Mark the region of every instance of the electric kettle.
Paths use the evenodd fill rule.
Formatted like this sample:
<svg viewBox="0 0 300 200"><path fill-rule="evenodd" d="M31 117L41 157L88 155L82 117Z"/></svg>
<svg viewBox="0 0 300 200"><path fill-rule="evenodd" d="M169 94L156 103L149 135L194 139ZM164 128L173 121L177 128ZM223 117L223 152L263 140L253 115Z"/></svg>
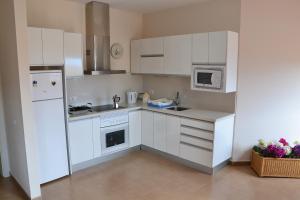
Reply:
<svg viewBox="0 0 300 200"><path fill-rule="evenodd" d="M138 92L132 91L128 91L127 94L127 103L130 104L136 104L138 95Z"/></svg>

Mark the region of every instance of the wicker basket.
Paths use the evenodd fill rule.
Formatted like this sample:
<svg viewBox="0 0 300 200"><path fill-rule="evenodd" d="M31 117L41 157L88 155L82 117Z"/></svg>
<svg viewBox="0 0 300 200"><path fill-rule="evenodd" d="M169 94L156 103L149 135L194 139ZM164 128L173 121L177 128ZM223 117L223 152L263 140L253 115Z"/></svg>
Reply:
<svg viewBox="0 0 300 200"><path fill-rule="evenodd" d="M300 159L279 158L267 158L260 156L257 152L253 151L252 152L252 157L251 166L258 175L258 176L263 177L287 177L300 178Z"/></svg>

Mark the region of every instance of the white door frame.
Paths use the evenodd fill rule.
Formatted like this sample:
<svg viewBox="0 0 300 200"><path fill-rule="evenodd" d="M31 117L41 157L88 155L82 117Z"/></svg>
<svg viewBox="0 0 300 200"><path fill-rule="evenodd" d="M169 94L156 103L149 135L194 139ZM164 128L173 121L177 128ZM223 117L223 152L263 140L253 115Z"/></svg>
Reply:
<svg viewBox="0 0 300 200"><path fill-rule="evenodd" d="M0 154L1 158L1 162L0 165L2 173L1 175L4 177L9 177L10 175L10 171L8 155L7 146L7 142L5 141L3 141L3 135L5 135L5 139L6 139L6 135L4 131L4 134L2 130L0 132L0 137L1 142L0 140L1 151L0 149L1 156ZM2 127L1 129L3 129Z"/></svg>
<svg viewBox="0 0 300 200"><path fill-rule="evenodd" d="M1 79L0 80L0 149L1 164L0 165L3 177L8 177L10 176L10 172L9 159L8 152L7 139L6 132L5 121L3 105L2 88ZM1 78L1 74L0 73L0 78Z"/></svg>

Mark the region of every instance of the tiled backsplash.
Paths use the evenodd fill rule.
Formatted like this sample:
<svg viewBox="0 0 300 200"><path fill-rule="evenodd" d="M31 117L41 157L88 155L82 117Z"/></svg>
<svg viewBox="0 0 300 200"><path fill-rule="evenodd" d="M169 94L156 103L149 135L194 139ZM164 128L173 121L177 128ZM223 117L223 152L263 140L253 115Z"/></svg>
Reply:
<svg viewBox="0 0 300 200"><path fill-rule="evenodd" d="M152 97L155 98L168 97L166 98L174 99L177 91L180 93L181 104L186 106L190 106L190 107L203 109L220 111L229 112L235 112L235 93L231 93L227 94L208 92L193 91L189 88L191 88L190 78L188 77L159 76L143 76L143 85L144 91L150 92Z"/></svg>
<svg viewBox="0 0 300 200"><path fill-rule="evenodd" d="M87 103L91 103L94 105L112 104L112 97L116 94L121 97L121 102L126 102L126 97L125 93L129 90L134 90L139 92L143 91L143 84L142 77L137 75L123 74L115 74L113 75L87 76L79 78L69 79L67 81L67 100L69 105L82 105Z"/></svg>
<svg viewBox="0 0 300 200"><path fill-rule="evenodd" d="M112 96L116 94L121 97L121 103L126 101L126 92L129 90L134 90L140 92L148 91L152 99L166 97L174 100L177 90L180 94L181 104L187 106L195 108L220 111L229 112L235 112L235 93L226 94L207 92L192 91L190 88L190 78L186 77L159 76L149 75L142 76L138 75L122 74L116 74L114 75L88 76L67 80L67 94L68 104L75 105L82 105L90 102L94 105L112 104Z"/></svg>

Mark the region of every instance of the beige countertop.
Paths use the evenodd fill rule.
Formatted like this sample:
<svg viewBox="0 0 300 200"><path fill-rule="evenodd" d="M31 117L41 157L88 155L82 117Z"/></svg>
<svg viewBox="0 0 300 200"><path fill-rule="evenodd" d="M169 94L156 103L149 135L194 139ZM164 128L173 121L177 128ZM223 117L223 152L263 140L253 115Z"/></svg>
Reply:
<svg viewBox="0 0 300 200"><path fill-rule="evenodd" d="M68 117L68 121L73 121L103 116L109 114L114 114L120 112L120 113L124 112L128 112L136 110L145 110L162 113L166 114L171 115L188 118L197 120L201 120L205 121L214 122L221 119L234 116L234 113L230 113L213 111L197 109L193 109L193 108L187 110L181 111L175 111L166 109L162 109L150 107L148 105L144 104L137 104L133 105L121 104L121 106L125 107L125 108L114 110L99 112L92 113L88 113L84 115L76 116L70 116Z"/></svg>

